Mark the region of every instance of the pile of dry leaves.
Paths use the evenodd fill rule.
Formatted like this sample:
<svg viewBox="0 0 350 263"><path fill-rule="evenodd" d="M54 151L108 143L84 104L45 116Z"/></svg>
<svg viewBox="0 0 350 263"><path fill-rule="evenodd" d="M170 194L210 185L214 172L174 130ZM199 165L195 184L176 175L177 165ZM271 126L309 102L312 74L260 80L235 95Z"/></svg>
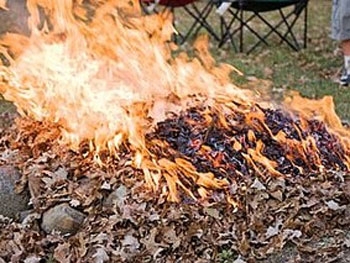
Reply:
<svg viewBox="0 0 350 263"><path fill-rule="evenodd" d="M215 194L215 203L205 205L185 199L180 203L169 203L162 196L145 189L142 174L131 166L132 153L125 147L115 159L105 155L106 166L100 167L94 164L92 155L87 152L87 145L81 145L81 151L76 153L58 144L59 129L52 125L21 119L14 125L1 131L0 142L0 163L18 167L24 176L18 187L28 187L31 193L33 211L21 222L0 218L0 262L144 262L331 262L344 262L350 246L350 234L347 230L350 224L350 176L345 172L331 172L298 176L262 179L258 176L247 176L232 184L230 191L241 205L238 209L227 203L223 194L219 192ZM66 203L85 214L86 218L80 229L74 234L66 236L55 233L47 234L40 228L42 212L60 203Z"/></svg>

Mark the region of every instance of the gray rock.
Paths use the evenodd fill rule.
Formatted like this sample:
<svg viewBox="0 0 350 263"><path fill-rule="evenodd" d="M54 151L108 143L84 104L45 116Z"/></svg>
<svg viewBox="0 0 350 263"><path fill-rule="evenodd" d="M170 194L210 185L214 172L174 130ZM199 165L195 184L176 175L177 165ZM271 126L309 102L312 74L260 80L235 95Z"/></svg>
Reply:
<svg viewBox="0 0 350 263"><path fill-rule="evenodd" d="M16 181L20 179L21 175L19 171L13 166L6 165L0 167L0 214L7 217L14 218L20 214L23 210L28 210L28 203L30 198L29 196L29 192L25 190L21 193L17 193L15 189L15 185Z"/></svg>
<svg viewBox="0 0 350 263"><path fill-rule="evenodd" d="M70 207L68 203L64 203L51 208L43 214L41 227L46 233L50 233L53 231L57 231L63 234L72 234L76 233L82 224L86 216L82 213L74 208Z"/></svg>
<svg viewBox="0 0 350 263"><path fill-rule="evenodd" d="M124 202L126 199L128 194L128 190L124 185L120 185L118 188L111 193L109 195L105 201L104 202L104 206L111 208L115 205L119 206L124 204Z"/></svg>

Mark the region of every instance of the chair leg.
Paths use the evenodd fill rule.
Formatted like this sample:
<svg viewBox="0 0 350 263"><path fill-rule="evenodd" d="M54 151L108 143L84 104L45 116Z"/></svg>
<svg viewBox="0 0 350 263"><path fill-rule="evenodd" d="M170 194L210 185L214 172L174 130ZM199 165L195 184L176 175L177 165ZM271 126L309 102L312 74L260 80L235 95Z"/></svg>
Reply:
<svg viewBox="0 0 350 263"><path fill-rule="evenodd" d="M236 33L240 34L239 35L239 52L243 52L244 50L244 28L246 28L259 39L259 44L261 42L268 46L268 44L266 40L259 35L259 33L254 30L249 24L249 22L255 18L256 14L253 13L251 16L246 19L244 17L244 10L239 10L238 12L234 12L230 9L229 12L232 16L232 18L228 26L226 26L226 31L219 45L220 48L229 38L230 38L232 42L234 42L233 38ZM236 20L240 23L239 24L238 28L231 31L232 26Z"/></svg>
<svg viewBox="0 0 350 263"><path fill-rule="evenodd" d="M298 48L286 38L283 39L283 35L277 30L282 24L283 26L283 20L282 20L274 26L270 23L263 17L259 14L260 13L255 12L256 16L262 21L269 27L270 31L263 36L261 38L261 36L258 38L263 39L265 43L266 41L265 39L273 33L277 34L279 37L295 51L298 51ZM260 43L260 41L259 40L248 52L248 53L252 52ZM292 15L292 13L289 13L286 17L286 19L289 19Z"/></svg>
<svg viewBox="0 0 350 263"><path fill-rule="evenodd" d="M303 36L303 48L307 48L307 35L308 15L308 6L309 0L302 0L296 5L295 10L295 14L299 16L300 16L301 13L304 12L304 16L303 31L304 29Z"/></svg>
<svg viewBox="0 0 350 263"><path fill-rule="evenodd" d="M209 33L212 36L219 42L220 38L212 28L210 24L206 21L213 8L213 4L209 1L206 6L201 10L199 10L197 6L195 4L191 4L193 10L191 10L188 6L184 6L184 10L195 20L191 26L183 37L180 43L181 44L182 44L187 41L190 36L193 35L197 35L199 31L202 27L206 29Z"/></svg>
<svg viewBox="0 0 350 263"><path fill-rule="evenodd" d="M232 18L228 24L223 16L220 16L220 21L221 35L221 39L219 43L219 48L221 48L226 42L226 41L230 40L231 43L236 51L238 51L237 47L234 40L234 36L237 32L239 29L232 32L229 31L238 18L237 15L238 17L239 10L236 10L234 13L232 10L228 10L228 11L232 16Z"/></svg>
<svg viewBox="0 0 350 263"><path fill-rule="evenodd" d="M266 40L267 36L271 34L271 32L268 34L262 37L261 35L248 24L250 20L254 19L256 17L260 18L260 15L256 12L254 12L247 20L243 20L242 24L243 26L242 31L244 28L244 27L248 29L259 41L255 44L255 46L248 51L247 52L248 54L257 46L263 43L267 46L269 46L268 42ZM243 51L243 43L242 45L242 53ZM243 42L243 38L242 36L242 40Z"/></svg>
<svg viewBox="0 0 350 263"><path fill-rule="evenodd" d="M207 7L205 11L206 12L201 12L195 4L192 4L193 8L198 16L198 21L201 26L201 27L197 27L196 32L195 30L195 35L198 33L201 28L202 27L204 27L215 39L215 40L219 41L220 37L217 34L213 29L210 24L206 20L210 14L214 6L214 4L209 2L206 7Z"/></svg>
<svg viewBox="0 0 350 263"><path fill-rule="evenodd" d="M281 9L279 10L281 17L283 21L287 28L287 29L282 38L280 43L288 41L287 40L288 34L291 37L294 43L293 47L294 46L297 50L300 50L300 47L298 42L295 36L293 31L293 27L297 21L300 15L301 14L296 14L296 15L293 20L292 20L290 24L288 20Z"/></svg>
<svg viewBox="0 0 350 263"><path fill-rule="evenodd" d="M244 39L243 34L244 27L243 29L244 23L244 14L242 9L240 9L240 26L239 30L240 38L239 36L240 40L239 39L240 45L239 43L240 47L240 52L243 52L243 43Z"/></svg>
<svg viewBox="0 0 350 263"><path fill-rule="evenodd" d="M308 31L307 33L308 17L308 0L306 0L304 10L304 47L306 50L307 46L307 35Z"/></svg>

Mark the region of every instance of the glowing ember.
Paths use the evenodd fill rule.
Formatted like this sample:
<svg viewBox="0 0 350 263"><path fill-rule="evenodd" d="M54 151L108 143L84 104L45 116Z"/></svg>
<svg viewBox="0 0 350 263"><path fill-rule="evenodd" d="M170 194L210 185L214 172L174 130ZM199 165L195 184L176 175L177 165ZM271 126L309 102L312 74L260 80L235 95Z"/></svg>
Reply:
<svg viewBox="0 0 350 263"><path fill-rule="evenodd" d="M94 14L89 16L85 10L92 11L92 7L87 8L80 0L47 1L43 0L28 0L27 6L31 16L28 22L32 32L30 38L12 34L2 37L0 51L11 63L10 68L2 67L0 73L0 90L6 99L14 102L20 114L40 121L44 120L58 124L61 130L60 142L76 150L83 141L90 141L90 150L96 153L96 161L102 164L98 154L107 148L112 154L117 152L122 143L127 143L135 153L134 166L143 170L147 185L156 190L165 179L168 187L169 200L178 201L178 189L195 198L207 198L209 189L224 189L230 184L227 178L218 177L211 171L200 171L189 160L161 155L151 151L152 147L169 147L162 141L152 141L152 145L146 145L146 134L151 132L157 123L165 119L168 112L178 113L186 108L199 105L205 109L200 121L204 125L226 129L235 129L234 123L229 123L227 117L234 112L251 128L244 140L253 145L241 153L242 162L250 163L252 170L262 175L265 171L274 176L283 175L278 169L279 163L264 153L267 146L256 132L266 132L273 140L286 144L289 163L294 163L299 158L306 162L314 161L320 170L323 166L313 137L300 135L298 143L283 132L273 132L266 122L266 111L255 107L257 101L248 91L244 91L229 83L229 74L234 68L228 65L216 66L208 51L205 37L195 43L199 58L191 59L183 53L173 58L174 45L169 42L173 29L168 14L142 16L138 0L92 1ZM341 135L341 162L349 168L349 151L348 132L325 109L323 117L337 135ZM200 155L212 155L211 148L204 145L202 141L191 140L192 147L200 149ZM239 152L247 145L239 137L230 140L234 151ZM213 166L219 168L225 155L219 152L213 158ZM291 128L302 135L304 127L302 117L299 124ZM39 5L45 11L46 19L43 26L38 9ZM220 108L220 113L214 118L208 111ZM236 166L223 168L228 171L232 169L242 174ZM305 114L319 108L315 106L309 111L302 109Z"/></svg>

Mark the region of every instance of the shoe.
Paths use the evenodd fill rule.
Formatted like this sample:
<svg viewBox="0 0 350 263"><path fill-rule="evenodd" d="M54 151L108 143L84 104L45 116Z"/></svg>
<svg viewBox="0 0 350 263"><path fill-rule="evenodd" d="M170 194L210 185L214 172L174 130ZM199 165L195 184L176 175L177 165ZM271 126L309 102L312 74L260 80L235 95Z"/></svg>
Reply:
<svg viewBox="0 0 350 263"><path fill-rule="evenodd" d="M346 70L343 70L342 74L340 78L340 85L345 86L346 86L350 85L350 74L348 74Z"/></svg>

